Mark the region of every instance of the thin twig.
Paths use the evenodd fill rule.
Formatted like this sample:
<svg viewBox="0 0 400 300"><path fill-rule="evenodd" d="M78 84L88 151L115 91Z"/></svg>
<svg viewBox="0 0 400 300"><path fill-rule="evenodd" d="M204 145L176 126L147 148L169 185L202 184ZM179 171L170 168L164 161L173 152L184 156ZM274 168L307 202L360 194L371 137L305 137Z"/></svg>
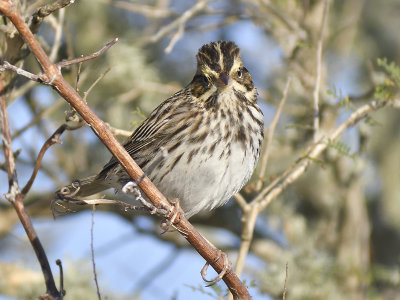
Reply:
<svg viewBox="0 0 400 300"><path fill-rule="evenodd" d="M114 135L128 137L132 135L132 131L125 130L113 127L109 124L106 124L110 126L109 127L111 131Z"/></svg>
<svg viewBox="0 0 400 300"><path fill-rule="evenodd" d="M52 105L43 109L37 113L33 119L27 124L13 133L12 138L13 140L22 134L27 130L41 121L46 117L50 115L63 105L65 102L61 99L60 99Z"/></svg>
<svg viewBox="0 0 400 300"><path fill-rule="evenodd" d="M221 21L213 23L210 22L203 25L195 24L197 25L189 26L191 25L186 26L185 30L188 32L192 31L201 32L207 32L215 30L220 28L225 27L233 23L240 21L248 21L252 20L248 17L247 17L240 15L241 16L235 15L231 15L233 16L225 16L225 18Z"/></svg>
<svg viewBox="0 0 400 300"><path fill-rule="evenodd" d="M162 38L173 31L175 28L179 28L180 26L184 26L187 21L195 15L204 9L206 6L211 0L201 0L203 1L199 1L189 9L184 12L181 16L162 28L156 33L147 40L153 43L157 42Z"/></svg>
<svg viewBox="0 0 400 300"><path fill-rule="evenodd" d="M136 13L139 13L149 18L158 18L175 16L176 14L168 10L162 9L148 5L141 4L124 1L112 0L100 0L103 2L114 6L120 8Z"/></svg>
<svg viewBox="0 0 400 300"><path fill-rule="evenodd" d="M56 21L54 25L55 33L53 45L49 56L49 59L53 62L56 60L59 49L61 44L61 40L63 27L65 12L64 8L63 10L62 8L59 13L59 18L58 22Z"/></svg>
<svg viewBox="0 0 400 300"><path fill-rule="evenodd" d="M254 198L251 202L265 202L264 197L279 185L279 183L287 179L292 177L298 167L303 163L305 166L302 167L304 173L307 167L313 161L308 158L314 158L327 148L329 143L325 141L329 140L333 141L348 127L352 126L365 117L366 117L372 112L388 104L386 102L374 101L369 104L363 106L358 109L340 126L328 137L322 138L318 141L309 146L301 157L300 157L294 162L281 174L277 177ZM276 196L280 194L281 191L279 192L275 190ZM267 202L269 203L274 198L270 198ZM263 205L262 209L266 208ZM298 174L299 177L302 174Z"/></svg>
<svg viewBox="0 0 400 300"><path fill-rule="evenodd" d="M288 262L286 262L285 274L284 287L282 298L284 300L286 300L287 287L288 273Z"/></svg>
<svg viewBox="0 0 400 300"><path fill-rule="evenodd" d="M57 2L40 7L32 17L31 20L30 28L32 32L36 33L38 29L44 18L48 16L54 12L71 4L76 0L59 0Z"/></svg>
<svg viewBox="0 0 400 300"><path fill-rule="evenodd" d="M272 1L264 0L260 2L263 6L267 8L271 15L276 17L277 19L281 21L283 25L285 25L288 29L292 31L296 31L301 38L306 38L307 34L305 30L301 28L301 26L297 23L295 19L290 17L290 16L284 14L283 12L284 11L279 9L270 2Z"/></svg>
<svg viewBox="0 0 400 300"><path fill-rule="evenodd" d="M238 192L239 193L237 193L233 196L236 201L243 211L245 211L248 205L248 204L243 196Z"/></svg>
<svg viewBox="0 0 400 300"><path fill-rule="evenodd" d="M235 267L235 272L237 276L241 276L244 268L246 258L249 252L251 243L253 238L254 230L256 222L258 216L261 211L259 207L258 203L249 203L243 211L243 215L241 219L242 227L241 241L239 250L237 255ZM235 298L230 292L226 300L232 300Z"/></svg>
<svg viewBox="0 0 400 300"><path fill-rule="evenodd" d="M94 249L94 225L95 205L92 205L91 224L91 229L90 233L91 237L91 245L90 243L91 251L91 255L93 271L97 294L99 300L101 300L101 296L98 282L97 277L96 267Z"/></svg>
<svg viewBox="0 0 400 300"><path fill-rule="evenodd" d="M19 192L18 179L16 171L15 159L13 153L12 146L12 142L6 105L6 100L4 95L0 95L0 131L2 139L5 158L6 167L8 176L9 189L8 193L14 196L7 200L15 201L15 195ZM2 79L0 79L0 90L2 90L4 86L4 83Z"/></svg>
<svg viewBox="0 0 400 300"><path fill-rule="evenodd" d="M65 295L64 284L64 278L62 262L59 258L58 260L57 258L56 263L59 267L60 275L60 296L61 296L60 300L62 300L64 295Z"/></svg>
<svg viewBox="0 0 400 300"><path fill-rule="evenodd" d="M374 101L369 104L362 106L356 111L326 139L322 139L309 147L305 153L269 185L265 188L248 204L243 212L242 222L243 226L242 239L235 267L235 272L239 275L241 274L244 264L245 257L247 256L252 238L256 219L259 213L289 185L304 173L309 165L315 160L309 158L315 158L329 146L326 140L334 140L347 128L354 125L359 121L366 117L372 112L386 105L389 102L379 101ZM230 295L227 299L233 299Z"/></svg>
<svg viewBox="0 0 400 300"><path fill-rule="evenodd" d="M258 203L252 203L248 205L248 209L243 212L242 223L243 227L241 237L241 243L236 262L235 268L235 272L240 276L242 272L244 267L244 263L250 248L251 242L253 237L254 229L257 217L261 210L258 207Z"/></svg>
<svg viewBox="0 0 400 300"><path fill-rule="evenodd" d="M75 126L69 126L65 124L63 124L53 133L51 137L48 138L42 147L39 153L35 163L34 169L30 178L24 188L22 189L21 194L26 195L29 191L36 177L38 171L39 171L42 160L47 149L51 147L52 145L56 143L60 143L59 137L60 137L65 130L75 130L80 128L86 123L82 123Z"/></svg>
<svg viewBox="0 0 400 300"><path fill-rule="evenodd" d="M169 54L173 49L175 45L183 36L185 31L185 27L184 24L180 24L178 27L178 29L176 32L172 37L169 43L165 49L165 53Z"/></svg>
<svg viewBox="0 0 400 300"><path fill-rule="evenodd" d="M10 70L33 81L40 82L42 82L40 78L40 76L36 75L22 69L11 64L7 61L3 61L3 62L0 66L0 73L4 71L5 70Z"/></svg>
<svg viewBox="0 0 400 300"><path fill-rule="evenodd" d="M10 93L8 97L9 99L8 105L10 105L10 104L21 96L25 94L36 85L36 82L34 81L27 81L27 82L18 87L19 88L14 89L14 86L11 90L11 95ZM0 91L0 95L3 94L4 94L7 92L7 88L4 90ZM9 86L11 87L10 83Z"/></svg>
<svg viewBox="0 0 400 300"><path fill-rule="evenodd" d="M9 35L13 34L15 31L16 33L15 28L12 28L14 27L8 25L0 24L0 31L8 34Z"/></svg>
<svg viewBox="0 0 400 300"><path fill-rule="evenodd" d="M100 80L104 78L104 77L111 69L110 67L106 69L93 83L88 89L88 90L83 93L84 95L83 99L86 103L87 97L90 92L97 84Z"/></svg>
<svg viewBox="0 0 400 300"><path fill-rule="evenodd" d="M280 194L287 186L295 181L303 174L304 174L308 166L314 161L313 159L318 157L323 151L327 149L329 145L329 141L334 141L342 134L344 130L354 125L361 120L369 116L373 112L387 105L388 101L375 100L359 108L348 117L339 127L334 130L332 134L325 138L320 142L315 143L307 157L312 159L301 159L299 162L285 178L282 182L276 184L274 188L269 191L267 195L262 192L258 195L254 201L260 202L260 209L265 209L268 204Z"/></svg>
<svg viewBox="0 0 400 300"><path fill-rule="evenodd" d="M310 157L311 156L309 156L311 152L318 144L318 143L322 141L322 138L320 141L309 146L306 150L303 155L302 155L295 161L282 173L278 176L267 186L260 192L258 194L251 202L260 202L266 194L267 194L280 182L289 175L292 170L294 170L295 167L299 165L301 161Z"/></svg>
<svg viewBox="0 0 400 300"><path fill-rule="evenodd" d="M276 126L278 122L281 112L286 101L287 96L291 79L292 78L288 78L286 82L282 97L276 112L270 126L267 131L266 137L265 146L260 164L259 179L256 186L256 190L260 190L261 189L267 166L269 156L270 146L271 145Z"/></svg>
<svg viewBox="0 0 400 300"><path fill-rule="evenodd" d="M76 78L75 85L75 89L78 93L79 91L79 84L81 71L82 63L81 61L78 65L77 75Z"/></svg>
<svg viewBox="0 0 400 300"><path fill-rule="evenodd" d="M106 51L112 46L116 43L118 42L118 38L116 38L114 39L106 44L106 45L99 50L89 55L79 57L74 59L66 60L61 61L55 64L55 66L60 67L65 67L74 64L82 62L96 58L103 54Z"/></svg>
<svg viewBox="0 0 400 300"><path fill-rule="evenodd" d="M7 172L7 166L6 162L2 162L4 163L0 163L0 169L6 172ZM14 159L17 159L22 150L23 149L18 149L13 153ZM4 148L4 145L1 145L1 148ZM1 117L1 113L0 115Z"/></svg>
<svg viewBox="0 0 400 300"><path fill-rule="evenodd" d="M313 109L314 107L313 125L314 133L313 138L315 143L319 138L319 120L320 116L319 111L319 98L322 73L322 63L323 45L323 41L325 32L327 16L328 8L328 0L324 0L323 15L322 13L321 28L319 34L317 47L316 58L316 72L315 85L313 95Z"/></svg>

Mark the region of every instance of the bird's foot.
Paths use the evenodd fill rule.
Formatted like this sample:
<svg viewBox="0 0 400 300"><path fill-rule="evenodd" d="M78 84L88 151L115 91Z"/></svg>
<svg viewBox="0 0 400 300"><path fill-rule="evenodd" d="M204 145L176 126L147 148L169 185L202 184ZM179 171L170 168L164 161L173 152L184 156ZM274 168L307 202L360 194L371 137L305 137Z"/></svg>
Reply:
<svg viewBox="0 0 400 300"><path fill-rule="evenodd" d="M79 179L75 180L68 186L62 187L56 194L60 197L58 198L62 198L65 196L71 197L71 198L78 194L81 188L81 183Z"/></svg>
<svg viewBox="0 0 400 300"><path fill-rule="evenodd" d="M167 210L156 206L152 203L144 198L136 182L132 181L128 181L122 188L122 192L126 194L131 195L143 205L150 213L151 214L155 214L163 216L167 213Z"/></svg>
<svg viewBox="0 0 400 300"><path fill-rule="evenodd" d="M148 201L143 197L141 192L136 182L132 181L126 183L122 188L122 192L133 196L152 214L156 214L166 219L161 223L161 229L163 230L162 234L166 233L169 229L171 225L173 226L180 221L181 217L184 213L181 208L179 202L178 198L170 200L171 205L169 209L164 208L155 206L152 202Z"/></svg>
<svg viewBox="0 0 400 300"><path fill-rule="evenodd" d="M175 198L168 201L171 203L171 206L167 213L163 216L165 219L161 224L161 229L163 230L162 234L166 233L169 229L171 225L173 226L180 221L184 213L180 206L179 198Z"/></svg>
<svg viewBox="0 0 400 300"><path fill-rule="evenodd" d="M218 274L218 276L211 280L206 279L205 276L206 276L208 267L211 264L207 261L200 273L204 281L208 283L206 286L211 286L215 284L223 278L224 276L232 271L232 265L228 258L226 254L220 250L218 250L217 255L217 256L213 262L214 263L220 259L222 258L223 260L223 267L222 271Z"/></svg>

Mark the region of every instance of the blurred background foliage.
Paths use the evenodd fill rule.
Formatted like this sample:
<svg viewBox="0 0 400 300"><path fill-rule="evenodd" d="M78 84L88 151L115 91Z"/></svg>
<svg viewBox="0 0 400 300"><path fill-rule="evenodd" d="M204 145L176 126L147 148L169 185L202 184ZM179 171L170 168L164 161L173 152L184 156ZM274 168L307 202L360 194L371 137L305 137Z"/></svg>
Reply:
<svg viewBox="0 0 400 300"><path fill-rule="evenodd" d="M99 116L114 128L131 131L162 101L190 82L194 74L196 49L213 40L234 40L242 50L242 56L258 88L260 101L265 117L266 127L271 122L287 79L292 78L288 98L275 133L266 174L255 173L253 180L241 193L247 200L252 199L260 190L255 187L254 181L261 177L265 186L303 154L312 141L313 99L316 71L316 48L321 26L323 1L304 0L198 1L168 0L88 0L78 1L44 19L36 35L49 54L57 40L55 32L61 25L62 33L55 61L93 53L115 37L120 40L102 56L82 64L78 86L81 96L107 68L112 68L88 94L87 101ZM290 186L259 215L243 276L255 299L282 298L285 277L285 266L288 261L287 299L400 299L400 111L393 105L379 111L345 132L339 143L328 148L300 179ZM358 107L376 98L399 99L398 69L395 64L390 68L377 61L381 57L400 65L400 2L396 0L377 1L365 0L329 1L327 25L323 38L324 46L320 100L321 132L328 135ZM179 261L171 265L161 262L130 274L137 287L127 290L109 282L100 286L109 299L187 299L188 295L194 299L218 298L226 292L223 284L213 289L204 289L197 272L180 277L182 270L199 259L190 247L175 232L159 236L159 219L123 213L119 208L99 207L101 219L96 221L95 232L109 242L108 264L99 264L100 283L118 257L113 251L130 243L129 256L120 268L127 269L138 261ZM50 203L54 191L72 180L96 173L109 158L109 153L90 130L86 128L62 135L63 144L54 146L46 155L40 173L27 200L27 207L39 229L50 256L67 260L66 283L67 299L95 299L89 255L83 256L85 263L63 256L61 250L68 240L65 236L86 233L86 237L71 245L74 249L91 244L87 234L90 227L77 222L76 214L90 220L90 213L81 208L73 215L52 219ZM3 78L7 84L6 92L15 149L21 149L18 155L18 174L22 184L29 178L36 156L43 143L64 120L69 105L50 89L6 73ZM43 284L39 281L34 256L24 240L15 213L2 196L0 206L0 262L0 293L7 299L34 299ZM234 262L241 237L241 211L233 199L225 207L192 218L193 223L217 246L228 252ZM1 57L32 72L40 72L35 59L23 48L13 53L11 46L18 36L3 18L0 46ZM40 7L51 1L21 1L19 9L27 20ZM62 72L71 84L75 84L79 66L73 65ZM182 24L183 36L176 36L177 27L167 30L190 11L194 13ZM101 224L102 220L122 224L140 235L119 232L115 225ZM8 188L6 172L0 172L1 194L6 193ZM49 234L60 218L67 221L59 234ZM122 281L127 272L118 270L113 273L114 281ZM23 281L11 282L11 274L26 274ZM169 278L156 278L168 268L172 269ZM176 257L171 253L184 253ZM80 264L86 271L78 270Z"/></svg>

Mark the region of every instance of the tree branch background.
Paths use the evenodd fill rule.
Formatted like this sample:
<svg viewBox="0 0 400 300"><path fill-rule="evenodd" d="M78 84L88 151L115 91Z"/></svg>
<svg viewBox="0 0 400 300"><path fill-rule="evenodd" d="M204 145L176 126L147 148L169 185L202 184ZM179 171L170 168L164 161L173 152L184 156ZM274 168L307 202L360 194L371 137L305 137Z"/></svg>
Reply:
<svg viewBox="0 0 400 300"><path fill-rule="evenodd" d="M384 6L375 1L179 1L89 1L78 1L45 17L36 12L49 1L23 1L18 9L28 20L32 15L31 27L54 62L95 52L116 36L120 41L105 54L80 66L78 88L82 96L108 67L112 68L91 90L86 99L91 107L112 127L122 140L126 131L131 132L156 105L189 82L195 71L195 53L202 44L219 39L233 40L242 48L242 56L256 83L269 132L258 170L236 200L217 210L191 219L195 226L218 247L227 252L246 281L255 299L279 298L283 294L287 261L288 262L287 295L288 299L395 299L399 298L400 226L400 172L399 71L378 58L399 63L399 4L394 0L386 0ZM99 283L102 294L112 299L157 299L218 298L226 292L224 284L206 290L198 273L204 261L175 233L159 235L159 220L145 215L128 214L115 207L97 207L95 215L94 244ZM109 159L109 153L90 130L86 127L62 135L63 144L54 146L47 151L37 178L27 198L27 208L46 250L55 273L55 260L60 257L64 261L65 287L70 299L96 298L96 289L91 275L90 242L91 211L78 208L76 212L52 220L50 205L53 192L73 179L93 174ZM9 72L4 72L5 91L20 184L28 181L38 153L45 141L65 119L66 103L49 89ZM0 294L21 299L31 299L42 293L44 289L39 267L12 207L1 197L0 210ZM35 74L40 71L32 56L20 42L12 24L3 20L1 24L1 58ZM354 127L347 126L338 140L325 141L326 150L318 158L310 155L320 139L330 137L347 118L374 100L390 103L373 114L371 109ZM304 173L274 196L265 191L286 169L294 170L305 162ZM71 84L76 82L79 65L73 65L62 72ZM0 172L1 194L8 192L7 173ZM320 117L316 123L316 106Z"/></svg>

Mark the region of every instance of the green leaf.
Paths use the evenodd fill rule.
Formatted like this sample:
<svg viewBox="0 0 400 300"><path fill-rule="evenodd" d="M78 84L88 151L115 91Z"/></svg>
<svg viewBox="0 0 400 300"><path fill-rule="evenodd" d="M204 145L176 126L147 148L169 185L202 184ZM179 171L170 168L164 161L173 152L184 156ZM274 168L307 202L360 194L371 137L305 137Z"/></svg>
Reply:
<svg viewBox="0 0 400 300"><path fill-rule="evenodd" d="M339 141L333 141L330 139L328 139L328 147L336 150L341 154L353 159L356 157L357 153L357 152L350 153L351 151L350 147Z"/></svg>
<svg viewBox="0 0 400 300"><path fill-rule="evenodd" d="M393 61L389 63L388 62L386 58L380 59L379 57L377 61L378 66L382 67L389 76L390 78L399 89L400 87L400 67L396 65Z"/></svg>

